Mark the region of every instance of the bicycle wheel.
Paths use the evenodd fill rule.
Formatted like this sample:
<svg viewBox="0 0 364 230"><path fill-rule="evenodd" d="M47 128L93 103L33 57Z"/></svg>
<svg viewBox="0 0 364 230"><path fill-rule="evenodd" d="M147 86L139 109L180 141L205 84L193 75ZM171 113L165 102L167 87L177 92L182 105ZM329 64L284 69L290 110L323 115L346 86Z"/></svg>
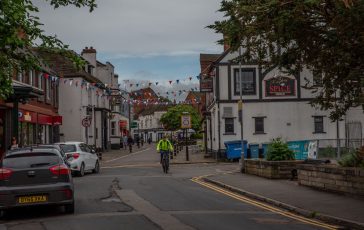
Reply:
<svg viewBox="0 0 364 230"><path fill-rule="evenodd" d="M166 161L164 157L162 160L162 165L163 171L165 174L167 169L166 165Z"/></svg>

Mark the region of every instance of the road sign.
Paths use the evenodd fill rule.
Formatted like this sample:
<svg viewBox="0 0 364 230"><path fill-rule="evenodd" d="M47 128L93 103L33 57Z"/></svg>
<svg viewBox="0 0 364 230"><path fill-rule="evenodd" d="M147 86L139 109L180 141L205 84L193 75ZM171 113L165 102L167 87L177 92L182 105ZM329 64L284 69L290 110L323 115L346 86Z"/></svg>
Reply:
<svg viewBox="0 0 364 230"><path fill-rule="evenodd" d="M191 120L191 115L182 115L181 118L181 128L184 129L190 129L192 127Z"/></svg>
<svg viewBox="0 0 364 230"><path fill-rule="evenodd" d="M86 117L86 119L85 117L82 121L82 126L86 127L90 127L91 125L91 118Z"/></svg>
<svg viewBox="0 0 364 230"><path fill-rule="evenodd" d="M131 124L131 128L137 128L138 126L138 125L137 121L133 121Z"/></svg>

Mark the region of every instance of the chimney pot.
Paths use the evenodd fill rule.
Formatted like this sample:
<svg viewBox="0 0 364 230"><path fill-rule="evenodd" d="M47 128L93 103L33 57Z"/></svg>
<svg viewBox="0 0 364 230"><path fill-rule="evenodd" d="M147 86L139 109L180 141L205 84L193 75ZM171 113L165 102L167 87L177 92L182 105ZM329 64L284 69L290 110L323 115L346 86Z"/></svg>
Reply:
<svg viewBox="0 0 364 230"><path fill-rule="evenodd" d="M91 46L90 49L93 49L93 46Z"/></svg>
<svg viewBox="0 0 364 230"><path fill-rule="evenodd" d="M88 48L86 45L85 49L87 50Z"/></svg>

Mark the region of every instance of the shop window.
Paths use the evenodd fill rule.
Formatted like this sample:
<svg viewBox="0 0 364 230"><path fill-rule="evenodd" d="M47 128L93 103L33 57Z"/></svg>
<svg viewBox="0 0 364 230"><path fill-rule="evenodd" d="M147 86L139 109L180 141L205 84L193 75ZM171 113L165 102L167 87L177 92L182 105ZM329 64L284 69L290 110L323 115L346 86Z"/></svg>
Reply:
<svg viewBox="0 0 364 230"><path fill-rule="evenodd" d="M313 116L314 120L314 133L325 133L324 130L324 126L323 122L324 120L324 116Z"/></svg>
<svg viewBox="0 0 364 230"><path fill-rule="evenodd" d="M245 69L241 69L241 76L239 76L239 69L234 69L234 95L236 96L240 95L240 78L238 77L241 77L241 85L242 95L255 95L256 93L256 69L254 68L243 68Z"/></svg>
<svg viewBox="0 0 364 230"><path fill-rule="evenodd" d="M111 123L111 135L114 136L116 135L116 123L117 122L113 121Z"/></svg>
<svg viewBox="0 0 364 230"><path fill-rule="evenodd" d="M225 118L225 133L228 134L234 133L234 118Z"/></svg>
<svg viewBox="0 0 364 230"><path fill-rule="evenodd" d="M255 123L255 133L253 134L265 134L264 129L264 118L267 118L265 117L254 117Z"/></svg>

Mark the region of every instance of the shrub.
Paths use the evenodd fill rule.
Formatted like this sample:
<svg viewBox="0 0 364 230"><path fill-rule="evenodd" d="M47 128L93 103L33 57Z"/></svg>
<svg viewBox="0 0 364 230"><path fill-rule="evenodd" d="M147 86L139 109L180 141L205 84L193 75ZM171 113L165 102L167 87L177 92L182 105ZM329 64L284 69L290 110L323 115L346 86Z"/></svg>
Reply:
<svg viewBox="0 0 364 230"><path fill-rule="evenodd" d="M274 138L271 144L269 144L267 152L267 160L270 161L276 161L293 160L295 159L294 154L294 152L288 148L288 144L284 142L279 138L275 139Z"/></svg>
<svg viewBox="0 0 364 230"><path fill-rule="evenodd" d="M364 168L364 160L360 155L358 151L353 151L348 154L344 155L338 163L343 167L359 167Z"/></svg>
<svg viewBox="0 0 364 230"><path fill-rule="evenodd" d="M195 133L190 135L192 136L189 138L194 139L203 139L203 134L201 133Z"/></svg>

